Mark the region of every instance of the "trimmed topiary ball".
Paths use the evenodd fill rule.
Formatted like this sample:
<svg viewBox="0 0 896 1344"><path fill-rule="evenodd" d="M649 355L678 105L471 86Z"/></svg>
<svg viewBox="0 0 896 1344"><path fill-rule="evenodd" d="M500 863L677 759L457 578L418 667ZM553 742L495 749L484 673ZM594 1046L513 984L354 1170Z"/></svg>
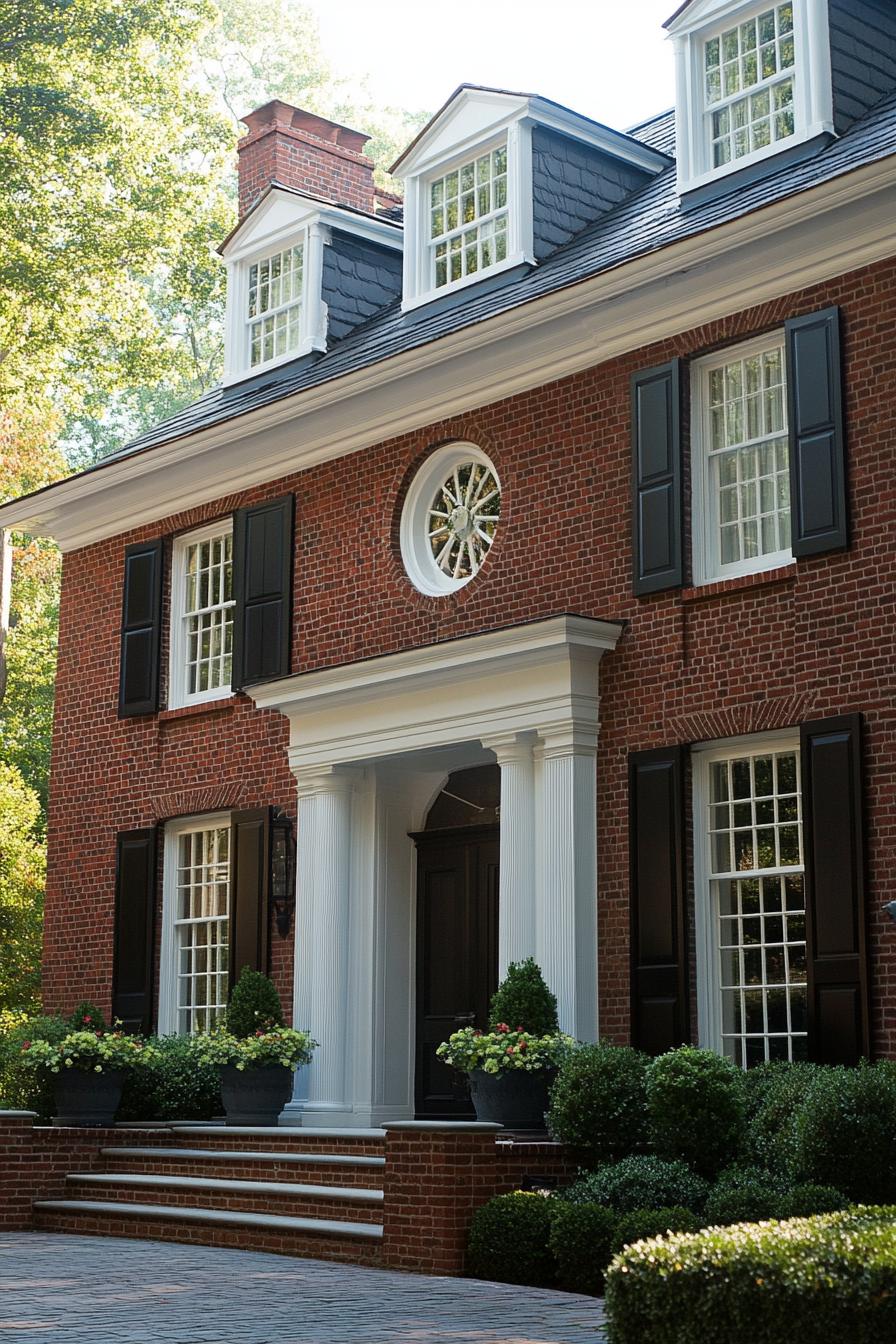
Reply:
<svg viewBox="0 0 896 1344"><path fill-rule="evenodd" d="M600 1296L603 1292L605 1271L613 1255L617 1216L614 1211L602 1205L589 1203L575 1204L554 1201L550 1240L550 1246L557 1263L557 1279L560 1286L570 1291Z"/></svg>
<svg viewBox="0 0 896 1344"><path fill-rule="evenodd" d="M553 1202L545 1194L516 1192L495 1197L474 1212L468 1244L467 1270L474 1278L534 1286L552 1286L556 1278L556 1265L550 1242Z"/></svg>
<svg viewBox="0 0 896 1344"><path fill-rule="evenodd" d="M639 1209L622 1216L616 1224L613 1237L613 1253L617 1253L627 1246L646 1239L665 1235L671 1232L695 1232L702 1226L702 1220L689 1210L680 1206L666 1208L652 1209Z"/></svg>
<svg viewBox="0 0 896 1344"><path fill-rule="evenodd" d="M563 1064L552 1089L547 1124L552 1137L582 1152L589 1166L612 1162L643 1149L647 1135L646 1082L648 1057L628 1047L605 1045L588 1045L575 1050Z"/></svg>
<svg viewBox="0 0 896 1344"><path fill-rule="evenodd" d="M793 1175L802 1181L832 1185L857 1203L896 1203L896 1066L887 1060L873 1065L864 1063L855 1068L837 1067L818 1070L800 1104L793 1125Z"/></svg>
<svg viewBox="0 0 896 1344"><path fill-rule="evenodd" d="M747 1093L747 1134L746 1151L749 1160L783 1178L789 1178L793 1170L795 1149L795 1118L814 1080L825 1069L814 1064L777 1062L762 1065L747 1071L745 1078Z"/></svg>
<svg viewBox="0 0 896 1344"><path fill-rule="evenodd" d="M276 988L268 977L245 965L233 990L226 1014L226 1029L237 1037L255 1036L256 1031L284 1025L284 1021L281 1003Z"/></svg>
<svg viewBox="0 0 896 1344"><path fill-rule="evenodd" d="M602 1203L622 1214L644 1209L655 1209L680 1206L699 1214L703 1211L709 1188L707 1182L681 1161L669 1161L648 1155L633 1155L617 1163L605 1166L585 1176L564 1191L558 1193L558 1197L574 1203Z"/></svg>
<svg viewBox="0 0 896 1344"><path fill-rule="evenodd" d="M681 1047L655 1059L647 1071L647 1105L652 1143L657 1153L667 1159L684 1161L700 1174L710 1178L739 1155L745 1140L745 1085L743 1072L731 1062L710 1051Z"/></svg>
<svg viewBox="0 0 896 1344"><path fill-rule="evenodd" d="M523 1029L535 1035L543 1036L558 1032L557 1002L534 959L530 957L520 962L510 963L504 979L491 1000L489 1012L489 1029L493 1030L504 1023L510 1030Z"/></svg>
<svg viewBox="0 0 896 1344"><path fill-rule="evenodd" d="M771 1174L759 1168L745 1165L731 1167L722 1172L713 1186L707 1199L705 1214L705 1224L714 1226L779 1217L782 1205L782 1187Z"/></svg>
<svg viewBox="0 0 896 1344"><path fill-rule="evenodd" d="M831 1186L808 1183L804 1183L794 1187L781 1199L780 1218L805 1217L844 1210L849 1207L849 1201L842 1193Z"/></svg>

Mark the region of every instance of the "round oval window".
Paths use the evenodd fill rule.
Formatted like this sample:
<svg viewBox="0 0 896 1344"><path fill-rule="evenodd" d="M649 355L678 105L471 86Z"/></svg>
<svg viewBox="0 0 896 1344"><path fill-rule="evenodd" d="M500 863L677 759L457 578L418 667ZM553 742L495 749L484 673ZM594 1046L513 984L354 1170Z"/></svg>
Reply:
<svg viewBox="0 0 896 1344"><path fill-rule="evenodd" d="M472 444L458 443L441 447L429 457L412 482L403 510L401 524L401 547L403 560L410 579L419 590L430 595L443 595L457 590L476 576L484 563L494 541L500 517L501 488L496 470L486 455Z"/></svg>

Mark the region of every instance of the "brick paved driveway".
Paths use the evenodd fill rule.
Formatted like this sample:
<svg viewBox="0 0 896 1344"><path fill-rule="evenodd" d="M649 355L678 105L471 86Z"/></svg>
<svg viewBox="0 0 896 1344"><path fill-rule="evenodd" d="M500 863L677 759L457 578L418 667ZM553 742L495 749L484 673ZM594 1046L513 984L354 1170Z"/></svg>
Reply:
<svg viewBox="0 0 896 1344"><path fill-rule="evenodd" d="M429 1278L251 1252L161 1243L43 1233L0 1233L0 1340L28 1344L315 1344L388 1344L399 1339L407 1344L601 1344L600 1303L587 1297L462 1280Z"/></svg>

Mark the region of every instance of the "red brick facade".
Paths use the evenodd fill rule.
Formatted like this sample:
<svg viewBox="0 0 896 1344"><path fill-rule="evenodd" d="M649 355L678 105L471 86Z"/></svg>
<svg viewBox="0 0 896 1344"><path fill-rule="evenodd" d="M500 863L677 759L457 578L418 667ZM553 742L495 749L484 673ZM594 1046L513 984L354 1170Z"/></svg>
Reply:
<svg viewBox="0 0 896 1344"><path fill-rule="evenodd" d="M896 931L880 910L893 891L896 862L896 627L892 584L896 558L896 326L896 261L867 268L650 346L573 376L325 464L295 475L65 556L51 803L44 990L47 1009L66 1008L88 996L109 1007L116 832L210 809L278 804L294 812L295 785L286 760L287 722L272 712L257 712L246 694L184 711L125 720L116 717L123 547L133 540L172 535L248 502L294 490L297 498L293 671L313 670L567 611L626 624L619 646L601 662L601 739L598 754L598 888L601 1033L622 1042L629 1034L629 919L626 757L634 750L762 731L816 717L862 711L866 724L865 793L874 1052L896 1055ZM834 303L842 306L851 541L849 550L799 561L784 571L636 599L631 595L629 375L675 355L696 356ZM492 457L502 480L502 520L484 572L455 595L429 599L413 589L404 572L397 543L401 501L413 473L431 447L452 437L475 441ZM274 974L288 1004L292 943L272 936Z"/></svg>

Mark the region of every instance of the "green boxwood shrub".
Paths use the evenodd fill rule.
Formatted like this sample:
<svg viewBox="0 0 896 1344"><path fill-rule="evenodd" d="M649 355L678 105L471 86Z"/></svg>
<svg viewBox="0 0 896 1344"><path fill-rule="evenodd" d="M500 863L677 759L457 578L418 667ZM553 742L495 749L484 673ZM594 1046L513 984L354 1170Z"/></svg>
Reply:
<svg viewBox="0 0 896 1344"><path fill-rule="evenodd" d="M617 1214L606 1206L588 1203L572 1204L554 1200L552 1204L550 1247L556 1260L558 1284L569 1291L595 1295L602 1294L604 1287L604 1274L616 1248Z"/></svg>
<svg viewBox="0 0 896 1344"><path fill-rule="evenodd" d="M792 1175L794 1164L794 1129L795 1117L815 1079L825 1071L821 1066L805 1063L791 1064L778 1061L748 1070L745 1076L747 1095L746 1152L749 1161L784 1178Z"/></svg>
<svg viewBox="0 0 896 1344"><path fill-rule="evenodd" d="M781 1216L782 1184L766 1171L752 1166L732 1166L721 1173L710 1191L706 1204L704 1225L710 1226L762 1220Z"/></svg>
<svg viewBox="0 0 896 1344"><path fill-rule="evenodd" d="M629 1213L638 1210L681 1206L699 1214L703 1212L709 1188L707 1183L683 1162L664 1160L650 1155L634 1155L584 1175L573 1185L557 1193L557 1197L572 1203L601 1203L613 1208L618 1213Z"/></svg>
<svg viewBox="0 0 896 1344"><path fill-rule="evenodd" d="M580 1151L588 1166L615 1161L643 1149L646 1141L646 1076L649 1060L646 1056L630 1048L607 1045L587 1045L576 1050L563 1063L552 1089L547 1124L552 1137Z"/></svg>
<svg viewBox="0 0 896 1344"><path fill-rule="evenodd" d="M505 977L492 998L489 1011L489 1029L494 1030L501 1024L506 1024L511 1031L521 1028L537 1036L551 1035L559 1030L556 998L549 988L537 963L531 958L510 964Z"/></svg>
<svg viewBox="0 0 896 1344"><path fill-rule="evenodd" d="M717 1228L629 1247L614 1260L606 1275L606 1303L611 1344L778 1344L797 1336L802 1344L826 1344L835 1339L854 1344L891 1344L896 1337L896 1208L865 1208L790 1222Z"/></svg>
<svg viewBox="0 0 896 1344"><path fill-rule="evenodd" d="M648 1068L646 1086L650 1139L657 1154L671 1160L682 1160L704 1176L711 1177L740 1154L745 1136L746 1090L743 1071L727 1060L710 1051L681 1047L655 1059Z"/></svg>
<svg viewBox="0 0 896 1344"><path fill-rule="evenodd" d="M616 1224L613 1240L613 1249L616 1254L625 1247L638 1241L677 1232L695 1232L701 1227L701 1220L693 1212L683 1207L674 1207L654 1209L640 1209L622 1216Z"/></svg>
<svg viewBox="0 0 896 1344"><path fill-rule="evenodd" d="M779 1216L783 1218L805 1217L844 1210L849 1206L849 1200L839 1191L832 1186L804 1183L795 1186L781 1197Z"/></svg>
<svg viewBox="0 0 896 1344"><path fill-rule="evenodd" d="M856 1068L828 1068L817 1070L793 1119L792 1160L794 1177L801 1181L832 1185L856 1202L896 1203L896 1067L888 1061L872 1065L862 1063Z"/></svg>
<svg viewBox="0 0 896 1344"><path fill-rule="evenodd" d="M157 1060L143 1068L129 1070L126 1075L121 1104L116 1118L120 1121L210 1120L223 1111L220 1093L220 1079L218 1067L201 1060L191 1048L190 1038L185 1036L169 1036L150 1039L159 1056Z"/></svg>
<svg viewBox="0 0 896 1344"><path fill-rule="evenodd" d="M43 1122L55 1115L55 1103L52 1076L44 1070L28 1069L21 1066L22 1045L24 1041L44 1040L55 1043L62 1039L70 1029L68 1022L59 1015L44 1015L18 1022L0 1036L0 1109L33 1110Z"/></svg>
<svg viewBox="0 0 896 1344"><path fill-rule="evenodd" d="M244 966L233 989L226 1015L227 1030L237 1037L253 1036L257 1030L284 1025L284 1019L280 997L272 981L263 974Z"/></svg>
<svg viewBox="0 0 896 1344"><path fill-rule="evenodd" d="M550 1242L553 1201L547 1196L539 1193L516 1192L495 1197L474 1212L468 1244L467 1271L474 1277L494 1281L535 1286L552 1286L556 1280L556 1265Z"/></svg>
<svg viewBox="0 0 896 1344"><path fill-rule="evenodd" d="M82 1001L76 1007L67 1020L69 1031L90 1030L104 1032L109 1030L106 1019L93 1002L89 1001Z"/></svg>

